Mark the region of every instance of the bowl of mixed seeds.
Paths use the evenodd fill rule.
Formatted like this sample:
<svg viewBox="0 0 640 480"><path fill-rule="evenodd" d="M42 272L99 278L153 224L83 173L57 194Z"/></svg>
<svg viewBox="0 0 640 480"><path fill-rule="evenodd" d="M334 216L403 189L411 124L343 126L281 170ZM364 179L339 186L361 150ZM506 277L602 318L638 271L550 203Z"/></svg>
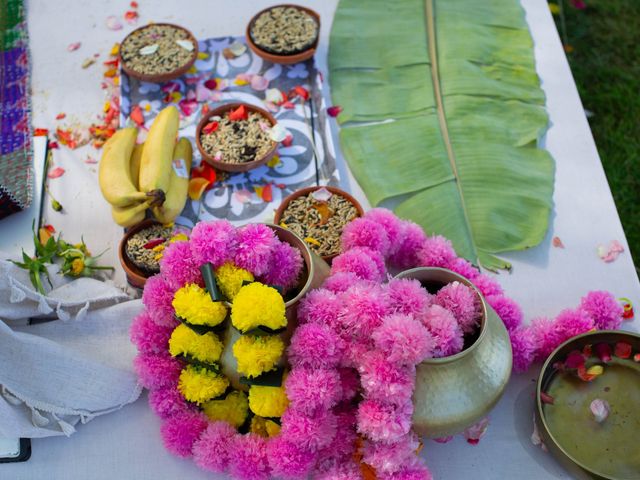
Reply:
<svg viewBox="0 0 640 480"><path fill-rule="evenodd" d="M289 4L283 4L270 7L257 13L248 24L246 32L247 45L259 56L274 63L289 64L300 62L309 59L314 55L318 43L320 28L320 17L315 11L301 6Z"/></svg>
<svg viewBox="0 0 640 480"><path fill-rule="evenodd" d="M120 63L123 70L130 76L149 82L165 82L179 77L188 71L197 59L198 51L198 42L190 31L177 25L166 23L156 23L141 27L131 32L122 42L119 49Z"/></svg>
<svg viewBox="0 0 640 480"><path fill-rule="evenodd" d="M285 198L275 212L274 223L290 230L304 240L313 251L327 261L330 261L341 252L340 239L344 227L353 220L364 215L362 207L354 197L340 189L328 186L314 186L297 190Z"/></svg>
<svg viewBox="0 0 640 480"><path fill-rule="evenodd" d="M269 161L276 152L278 143L272 139L273 129L277 123L274 117L267 111L255 106L244 103L228 103L220 106L206 113L199 122L196 131L196 144L204 160L215 168L227 172L245 172L262 165Z"/></svg>
<svg viewBox="0 0 640 480"><path fill-rule="evenodd" d="M148 219L128 229L120 243L119 250L120 261L126 275L128 283L137 288L143 288L147 278L159 273L160 269L159 263L164 249L168 244L173 235L173 229L153 220Z"/></svg>

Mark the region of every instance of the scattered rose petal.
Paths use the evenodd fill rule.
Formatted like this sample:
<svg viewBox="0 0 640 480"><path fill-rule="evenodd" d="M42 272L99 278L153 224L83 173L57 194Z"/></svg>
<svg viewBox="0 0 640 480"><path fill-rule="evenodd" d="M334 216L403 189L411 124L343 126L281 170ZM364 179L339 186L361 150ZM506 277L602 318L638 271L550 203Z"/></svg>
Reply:
<svg viewBox="0 0 640 480"><path fill-rule="evenodd" d="M218 85L218 81L214 78L213 78L205 81L204 84L205 87L210 90L214 90L216 89Z"/></svg>
<svg viewBox="0 0 640 480"><path fill-rule="evenodd" d="M323 187L319 189L312 192L311 195L315 200L322 202L326 202L331 198L333 194L327 189Z"/></svg>
<svg viewBox="0 0 640 480"><path fill-rule="evenodd" d="M231 111L229 114L228 118L232 121L247 120L248 116L248 113L245 106L244 105L240 105L237 109Z"/></svg>
<svg viewBox="0 0 640 480"><path fill-rule="evenodd" d="M581 351L575 350L570 352L565 362L565 366L570 369L576 369L580 367L585 365L585 358Z"/></svg>
<svg viewBox="0 0 640 480"><path fill-rule="evenodd" d="M486 432L489 424L489 419L486 417L480 421L464 430L463 434L468 443L473 445L477 445Z"/></svg>
<svg viewBox="0 0 640 480"><path fill-rule="evenodd" d="M586 382L589 382L593 380L596 376L597 375L593 375L589 374L585 366L582 366L578 368L577 373L578 377L582 380Z"/></svg>
<svg viewBox="0 0 640 480"><path fill-rule="evenodd" d="M593 349L591 344L588 344L583 347L582 353L585 358L592 356Z"/></svg>
<svg viewBox="0 0 640 480"><path fill-rule="evenodd" d="M606 248L604 245L599 245L597 251L599 256L604 262L608 263L612 262L616 260L620 254L624 252L624 247L616 240L612 240Z"/></svg>
<svg viewBox="0 0 640 480"><path fill-rule="evenodd" d="M236 57L237 57L243 54L247 51L247 49L246 45L240 42L236 41L235 41L228 47L230 52Z"/></svg>
<svg viewBox="0 0 640 480"><path fill-rule="evenodd" d="M144 126L145 120L144 121L144 116L141 108L138 104L132 108L130 115L130 119L136 124L141 127Z"/></svg>
<svg viewBox="0 0 640 480"><path fill-rule="evenodd" d="M271 88L266 90L265 95L265 101L270 102L277 105L278 104L282 103L285 99L283 93L277 88Z"/></svg>
<svg viewBox="0 0 640 480"><path fill-rule="evenodd" d="M605 400L601 399L594 399L590 405L590 409L593 415L596 422L601 423L607 418L610 412L610 407L609 403Z"/></svg>
<svg viewBox="0 0 640 480"><path fill-rule="evenodd" d="M636 353L633 357L634 362L640 363L640 353Z"/></svg>
<svg viewBox="0 0 640 480"><path fill-rule="evenodd" d="M293 135L289 133L281 143L284 147L288 147L292 145L293 141Z"/></svg>
<svg viewBox="0 0 640 480"><path fill-rule="evenodd" d="M53 141L49 141L51 142L48 142L48 148L51 149L59 149L59 145L58 142Z"/></svg>
<svg viewBox="0 0 640 480"><path fill-rule="evenodd" d="M56 230L52 225L48 224L44 224L42 228L43 228L48 232L51 234L57 233L56 232Z"/></svg>
<svg viewBox="0 0 640 480"><path fill-rule="evenodd" d="M188 192L189 198L193 201L199 201L205 191L210 183L207 179L199 177L191 178L189 182Z"/></svg>
<svg viewBox="0 0 640 480"><path fill-rule="evenodd" d="M178 106L184 116L187 117L191 116L198 108L198 102L194 99L191 100L187 99L183 99L179 101ZM178 92L173 92L176 93Z"/></svg>
<svg viewBox="0 0 640 480"><path fill-rule="evenodd" d="M269 124L265 122L259 122L259 126L262 132L268 132L270 129L271 128Z"/></svg>
<svg viewBox="0 0 640 480"><path fill-rule="evenodd" d="M309 99L309 91L303 87L299 85L298 85L293 88L294 96L298 96L300 97L305 101Z"/></svg>
<svg viewBox="0 0 640 480"><path fill-rule="evenodd" d="M543 404L549 404L553 405L554 403L554 397L544 392L541 392L540 394L540 398Z"/></svg>
<svg viewBox="0 0 640 480"><path fill-rule="evenodd" d="M67 48L67 51L71 52L75 51L79 49L81 45L81 42L75 42L70 44L69 44Z"/></svg>
<svg viewBox="0 0 640 480"><path fill-rule="evenodd" d="M153 44L142 47L139 51L139 54L144 56L153 54L158 50L159 46L159 44Z"/></svg>
<svg viewBox="0 0 640 480"><path fill-rule="evenodd" d="M48 129L40 128L35 128L34 131L34 136L47 136L48 134Z"/></svg>
<svg viewBox="0 0 640 480"><path fill-rule="evenodd" d="M134 9L137 9L139 5L138 6L138 2L134 1L131 1L130 3L130 7Z"/></svg>
<svg viewBox="0 0 640 480"><path fill-rule="evenodd" d="M271 202L273 198L272 197L272 188L271 184L267 184L264 186L254 186L254 189L259 198L266 202Z"/></svg>
<svg viewBox="0 0 640 480"><path fill-rule="evenodd" d="M269 84L269 80L264 77L260 75L254 75L251 80L251 88L257 91L262 91L266 90Z"/></svg>
<svg viewBox="0 0 640 480"><path fill-rule="evenodd" d="M565 248L563 243L561 239L557 236L554 236L552 240L552 245L557 248Z"/></svg>
<svg viewBox="0 0 640 480"><path fill-rule="evenodd" d="M280 158L278 155L274 155L271 159L268 160L267 164L270 168L274 168L275 167L281 163Z"/></svg>
<svg viewBox="0 0 640 480"><path fill-rule="evenodd" d="M248 203L250 200L251 196L251 192L245 189L242 189L235 192L234 192L233 196L235 200L242 204Z"/></svg>
<svg viewBox="0 0 640 480"><path fill-rule="evenodd" d="M222 153L221 151L217 151L214 155L214 160L219 161L223 160L222 159Z"/></svg>
<svg viewBox="0 0 640 480"><path fill-rule="evenodd" d="M210 99L211 93L211 91L202 84L200 83L199 82L196 86L195 93L195 98L197 102L204 102Z"/></svg>
<svg viewBox="0 0 640 480"><path fill-rule="evenodd" d="M271 129L269 134L269 138L275 142L282 142L286 137L288 133L287 129L280 123L276 123Z"/></svg>
<svg viewBox="0 0 640 480"><path fill-rule="evenodd" d="M282 190L286 188L286 185L283 183L278 183L273 185L277 186L276 187Z"/></svg>
<svg viewBox="0 0 640 480"><path fill-rule="evenodd" d="M329 116L334 118L338 116L343 110L344 109L340 106L335 105L337 106L331 106L327 108L327 113Z"/></svg>
<svg viewBox="0 0 640 480"><path fill-rule="evenodd" d="M295 106L292 102L288 101L287 101L282 104L282 106L283 108L288 109L294 109L295 107Z"/></svg>
<svg viewBox="0 0 640 480"><path fill-rule="evenodd" d="M192 168L191 175L192 178L203 178L209 181L212 186L216 179L216 171L212 166L207 163L203 161L198 168Z"/></svg>
<svg viewBox="0 0 640 480"><path fill-rule="evenodd" d="M48 175L47 175L49 179L55 179L60 177L65 174L65 169L64 169L60 167L56 167L48 172Z"/></svg>
<svg viewBox="0 0 640 480"><path fill-rule="evenodd" d="M180 90L180 84L174 81L172 81L165 83L161 88L161 90L165 93L167 93L176 92Z"/></svg>
<svg viewBox="0 0 640 480"><path fill-rule="evenodd" d="M196 92L193 90L188 90L185 98L188 100L195 100L196 98Z"/></svg>
<svg viewBox="0 0 640 480"><path fill-rule="evenodd" d="M205 134L209 134L215 132L219 127L219 122L215 121L213 121L208 123L203 127L202 132Z"/></svg>
<svg viewBox="0 0 640 480"><path fill-rule="evenodd" d="M176 42L178 45L189 52L194 50L194 46L192 42L188 40L180 39L176 40Z"/></svg>
<svg viewBox="0 0 640 480"><path fill-rule="evenodd" d="M122 23L120 22L116 16L108 16L106 20L106 24L107 28L114 31L122 29L123 27Z"/></svg>
<svg viewBox="0 0 640 480"><path fill-rule="evenodd" d="M158 238L156 238L149 241L142 246L142 248L147 249L152 249L156 247L165 243L166 239L162 237Z"/></svg>
<svg viewBox="0 0 640 480"><path fill-rule="evenodd" d="M130 11L126 11L124 15L124 19L131 25L136 24L139 17L138 13L134 10L128 10Z"/></svg>
<svg viewBox="0 0 640 480"><path fill-rule="evenodd" d="M537 425L535 418L535 414L534 413L533 420L533 431L530 438L534 446L540 446L546 452L546 448L539 433Z"/></svg>
<svg viewBox="0 0 640 480"><path fill-rule="evenodd" d="M98 162L98 160L91 156L88 156L84 161L84 163L89 164L97 164Z"/></svg>
<svg viewBox="0 0 640 480"><path fill-rule="evenodd" d="M623 359L627 359L631 357L632 348L631 344L630 344L626 342L618 342L615 346L614 355L618 357Z"/></svg>
<svg viewBox="0 0 640 480"><path fill-rule="evenodd" d="M84 69L86 69L92 65L96 62L96 60L92 58L88 58L82 61L81 67Z"/></svg>
<svg viewBox="0 0 640 480"><path fill-rule="evenodd" d="M606 363L610 361L611 361L611 348L609 344L605 343L600 343L595 346L595 352L596 354L600 360Z"/></svg>
<svg viewBox="0 0 640 480"><path fill-rule="evenodd" d="M448 436L444 437L434 438L433 440L438 443L443 444L449 443L454 437L452 436Z"/></svg>

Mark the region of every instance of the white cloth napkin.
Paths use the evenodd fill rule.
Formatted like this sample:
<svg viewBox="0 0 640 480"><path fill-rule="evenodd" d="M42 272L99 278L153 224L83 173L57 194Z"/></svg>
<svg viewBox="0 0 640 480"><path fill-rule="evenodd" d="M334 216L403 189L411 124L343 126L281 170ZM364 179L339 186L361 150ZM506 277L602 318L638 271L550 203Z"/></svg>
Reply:
<svg viewBox="0 0 640 480"><path fill-rule="evenodd" d="M85 423L96 416L112 412L137 399L142 390L131 367L135 349L129 340L129 329L132 318L143 309L140 300L126 301L130 298L116 287L94 279L84 278L69 281L57 274L55 268L49 268L54 287L45 295L40 294L31 287L27 272L4 260L5 256L0 254L0 307L0 329L0 437L41 437L72 434L78 422ZM58 320L32 325L17 326L17 321L43 315L57 317Z"/></svg>

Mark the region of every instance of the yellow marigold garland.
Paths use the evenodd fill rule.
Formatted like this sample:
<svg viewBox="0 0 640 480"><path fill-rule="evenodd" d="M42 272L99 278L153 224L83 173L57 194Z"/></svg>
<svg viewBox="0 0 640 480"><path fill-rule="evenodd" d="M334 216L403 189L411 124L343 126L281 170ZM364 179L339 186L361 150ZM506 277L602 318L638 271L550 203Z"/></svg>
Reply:
<svg viewBox="0 0 640 480"><path fill-rule="evenodd" d="M289 402L285 390L284 385L277 387L251 385L249 392L249 407L254 414L264 417L280 417L286 411Z"/></svg>
<svg viewBox="0 0 640 480"><path fill-rule="evenodd" d="M242 287L234 299L231 309L231 320L233 325L241 332L246 332L259 327L264 326L274 330L282 328L287 325L287 320L285 314L285 303L280 293L275 289L259 282L254 282Z"/></svg>
<svg viewBox="0 0 640 480"><path fill-rule="evenodd" d="M205 402L202 406L203 411L208 418L213 421L226 421L236 428L238 428L244 424L247 416L249 407L247 397L245 393L241 391L233 391L227 395L224 399Z"/></svg>
<svg viewBox="0 0 640 480"><path fill-rule="evenodd" d="M227 307L221 302L214 302L206 291L196 284L189 284L179 289L175 294L172 303L177 316L194 325L202 325L211 327L215 327L225 320L227 313Z"/></svg>
<svg viewBox="0 0 640 480"><path fill-rule="evenodd" d="M211 332L200 335L184 324L181 324L174 329L169 340L169 351L172 356L187 355L199 361L206 363L214 363L219 361L224 347L218 336Z"/></svg>
<svg viewBox="0 0 640 480"><path fill-rule="evenodd" d="M281 338L277 335L263 336L243 335L237 340L233 346L233 354L237 361L237 368L239 373L251 378L256 377L276 367L284 351L285 345Z"/></svg>
<svg viewBox="0 0 640 480"><path fill-rule="evenodd" d="M229 262L227 262L218 268L215 272L216 276L216 280L222 294L230 301L232 301L242 287L244 281L253 282L255 277L248 271L236 266Z"/></svg>
<svg viewBox="0 0 640 480"><path fill-rule="evenodd" d="M179 379L178 388L186 400L199 404L201 404L224 393L229 385L229 380L225 377L209 370L191 365L187 365L181 372Z"/></svg>
<svg viewBox="0 0 640 480"><path fill-rule="evenodd" d="M258 416L254 416L251 420L250 428L249 429L251 433L257 434L263 437L270 437L277 436L280 432L281 427L277 423L272 420L268 419Z"/></svg>

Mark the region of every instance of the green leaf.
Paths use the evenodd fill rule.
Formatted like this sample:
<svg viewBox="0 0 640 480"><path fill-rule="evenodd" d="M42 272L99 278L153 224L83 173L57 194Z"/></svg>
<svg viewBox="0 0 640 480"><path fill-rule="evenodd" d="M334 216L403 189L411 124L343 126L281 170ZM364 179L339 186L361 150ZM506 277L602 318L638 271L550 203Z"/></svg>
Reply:
<svg viewBox="0 0 640 480"><path fill-rule="evenodd" d="M342 105L340 141L349 166L372 205L392 206L399 216L418 222L428 234L441 234L451 239L458 253L476 264L492 270L511 267L495 254L534 246L544 239L552 206L554 163L548 152L536 146L547 127L546 101L535 70L532 41L521 8L517 0L395 0L341 0L335 15L330 41L329 64L333 103Z"/></svg>

